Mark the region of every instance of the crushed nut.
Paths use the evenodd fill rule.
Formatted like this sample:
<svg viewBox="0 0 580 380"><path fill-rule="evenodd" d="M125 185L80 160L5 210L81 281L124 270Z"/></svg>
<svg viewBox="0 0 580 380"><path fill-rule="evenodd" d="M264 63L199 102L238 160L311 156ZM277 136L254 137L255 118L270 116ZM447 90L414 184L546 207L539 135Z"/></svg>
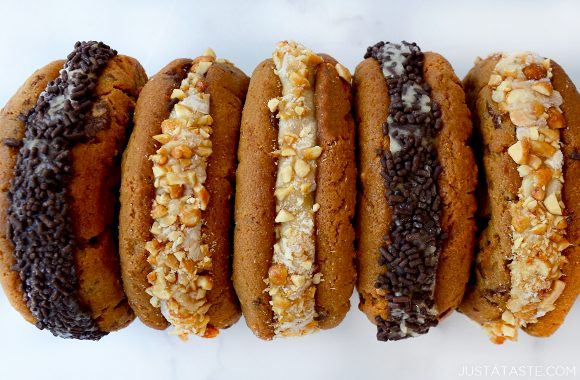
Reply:
<svg viewBox="0 0 580 380"><path fill-rule="evenodd" d="M212 149L208 147L202 146L201 146L197 148L196 152L198 156L203 157L209 157L212 153Z"/></svg>
<svg viewBox="0 0 580 380"><path fill-rule="evenodd" d="M158 204L152 209L151 216L154 219L159 219L167 215L167 211L168 211L166 207L162 205Z"/></svg>
<svg viewBox="0 0 580 380"><path fill-rule="evenodd" d="M521 177L525 177L531 174L532 172L532 167L531 167L527 165L519 165L517 169L520 176Z"/></svg>
<svg viewBox="0 0 580 380"><path fill-rule="evenodd" d="M165 134L160 134L158 135L153 136L153 140L154 139L159 142L163 144L165 144L169 142L170 138L171 137Z"/></svg>
<svg viewBox="0 0 580 380"><path fill-rule="evenodd" d="M301 159L297 159L294 164L294 169L296 173L299 177L305 177L310 171L310 165L303 160Z"/></svg>
<svg viewBox="0 0 580 380"><path fill-rule="evenodd" d="M294 149L287 147L284 148L280 150L280 155L284 157L296 156L296 152Z"/></svg>
<svg viewBox="0 0 580 380"><path fill-rule="evenodd" d="M172 92L171 97L172 99L176 99L183 100L185 97L186 96L184 91L180 89L174 89Z"/></svg>
<svg viewBox="0 0 580 380"><path fill-rule="evenodd" d="M533 173L535 180L536 185L541 187L547 185L553 177L553 172L550 168L546 167L544 167L537 170Z"/></svg>
<svg viewBox="0 0 580 380"><path fill-rule="evenodd" d="M182 185L171 185L173 186L169 186L169 194L172 200L173 199L180 198L183 194L184 190L184 186Z"/></svg>
<svg viewBox="0 0 580 380"><path fill-rule="evenodd" d="M557 150L557 149L550 144L547 143L542 141L530 141L531 149L533 153L542 158L549 158L553 156Z"/></svg>
<svg viewBox="0 0 580 380"><path fill-rule="evenodd" d="M277 225L274 249L273 263L265 280L268 285L266 290L271 297L272 309L274 313L274 328L276 336L302 335L317 330L316 314L314 298L315 290L314 275L312 265L315 253L313 209L314 199L312 192L316 187L316 159L321 155L321 148L316 145L316 119L314 113L313 91L316 66L321 63L322 59L300 45L290 42L281 42L273 55L277 73L282 84L282 96L268 102L269 111L276 111L279 119L278 138L279 148L273 155L279 159L275 192L277 212L275 223L282 223Z"/></svg>
<svg viewBox="0 0 580 380"><path fill-rule="evenodd" d="M335 66L335 68L339 76L340 77L349 83L351 83L352 79L352 76L348 69L344 66L339 63L338 62Z"/></svg>
<svg viewBox="0 0 580 380"><path fill-rule="evenodd" d="M559 131L555 129L545 128L544 127L541 131L541 134L545 136L546 140L546 141L551 142L558 141L560 137Z"/></svg>
<svg viewBox="0 0 580 380"><path fill-rule="evenodd" d="M286 198L292 191L293 190L292 187L280 187L275 190L275 195L278 200L282 200Z"/></svg>
<svg viewBox="0 0 580 380"><path fill-rule="evenodd" d="M306 277L302 275L292 275L291 278L292 284L298 287L300 287L304 285L306 281Z"/></svg>
<svg viewBox="0 0 580 380"><path fill-rule="evenodd" d="M216 55L215 51L211 48L208 48L204 51L203 56L209 57L215 60L216 59Z"/></svg>
<svg viewBox="0 0 580 380"><path fill-rule="evenodd" d="M181 224L187 227L194 227L200 223L201 219L201 210L198 208L191 205L185 204L179 216Z"/></svg>
<svg viewBox="0 0 580 380"><path fill-rule="evenodd" d="M294 219L295 219L294 215L286 210L282 209L277 215L275 219L275 222L278 223L282 223L290 221Z"/></svg>
<svg viewBox="0 0 580 380"><path fill-rule="evenodd" d="M322 152L322 148L319 146L313 146L315 147L307 148L302 150L303 158L307 160L313 160L319 158Z"/></svg>
<svg viewBox="0 0 580 380"><path fill-rule="evenodd" d="M322 280L323 282L322 274L323 273L317 273L313 275L313 283L315 284L319 284Z"/></svg>
<svg viewBox="0 0 580 380"><path fill-rule="evenodd" d="M285 165L280 169L278 174L280 177L283 183L289 183L293 178L293 171L292 166L288 165Z"/></svg>
<svg viewBox="0 0 580 380"><path fill-rule="evenodd" d="M516 231L521 233L522 232L526 230L530 225L530 221L528 217L521 215L513 215L512 218L512 225Z"/></svg>
<svg viewBox="0 0 580 380"><path fill-rule="evenodd" d="M563 241L559 243L558 244L558 251L562 252L563 251L567 249L567 248L571 246L571 243L567 241Z"/></svg>
<svg viewBox="0 0 580 380"><path fill-rule="evenodd" d="M549 61L530 53L518 53L510 55L503 55L490 76L489 86L492 90L492 98L502 113L509 113L510 120L516 127L517 142L508 148L508 154L518 166L517 170L522 179L517 201L509 202L512 219L512 249L509 265L511 280L510 298L501 319L484 324L484 328L495 343L501 343L506 339L516 339L518 327L537 322L539 317L552 310L554 303L561 293L564 284L560 279L565 258L561 252L571 244L565 239L566 219L563 215L565 206L561 200L562 174L562 153L560 149L560 134L558 130L567 126L560 108L563 99L550 82L552 75Z"/></svg>
<svg viewBox="0 0 580 380"><path fill-rule="evenodd" d="M557 108L553 107L552 107L547 110L548 115L547 122L548 126L553 129L561 129L566 128L566 121L563 115Z"/></svg>
<svg viewBox="0 0 580 380"><path fill-rule="evenodd" d="M567 223L566 218L565 218L562 216L557 216L554 218L553 225L558 229L566 229L567 227Z"/></svg>
<svg viewBox="0 0 580 380"><path fill-rule="evenodd" d="M272 298L272 303L273 309L277 314L281 314L285 311L284 310L288 309L291 304L288 298L284 297L283 296L279 294L275 294Z"/></svg>
<svg viewBox="0 0 580 380"><path fill-rule="evenodd" d="M267 104L269 109L271 112L275 112L277 110L280 103L279 99L275 98L271 99L270 99Z"/></svg>
<svg viewBox="0 0 580 380"><path fill-rule="evenodd" d="M549 227L545 224L538 224L530 229L530 231L534 234L539 235L543 235L547 232L548 228Z"/></svg>
<svg viewBox="0 0 580 380"><path fill-rule="evenodd" d="M268 277L271 285L280 286L285 285L288 273L286 266L282 264L273 264L269 269L268 273Z"/></svg>
<svg viewBox="0 0 580 380"><path fill-rule="evenodd" d="M209 69L213 62L203 61L202 62L198 62L198 63L195 69L195 73L199 75L204 75ZM195 86L199 89L203 91L205 88L205 82L201 81L198 81Z"/></svg>
<svg viewBox="0 0 580 380"><path fill-rule="evenodd" d="M547 96L551 96L553 92L553 88L550 82L538 82L531 85L532 89L537 92L543 95Z"/></svg>
<svg viewBox="0 0 580 380"><path fill-rule="evenodd" d="M558 199L557 199L555 194L551 194L544 199L544 204L546 208L551 214L556 215L562 215L562 210L559 203Z"/></svg>
<svg viewBox="0 0 580 380"><path fill-rule="evenodd" d="M145 245L149 254L147 261L153 270L146 276L151 285L147 290L155 307L160 307L164 316L175 328L175 333L185 340L190 333L208 337L217 335L218 330L209 324L209 318L206 314L211 306L207 301L206 292L212 289L212 277L206 272L212 269L211 253L207 244L201 244L203 237L201 232L202 214L209 202L209 193L203 185L206 175L207 159L212 153L211 137L213 120L209 114L209 94L205 93L207 86L204 76L215 60L215 53L210 49L192 67L178 89L173 90L171 97L178 100L167 119L161 123L162 133L152 137L162 145L151 158L156 194L150 213L154 221L151 230L154 238Z"/></svg>
<svg viewBox="0 0 580 380"><path fill-rule="evenodd" d="M542 66L536 63L533 63L523 68L522 70L527 80L539 80L546 77L547 75L547 70Z"/></svg>
<svg viewBox="0 0 580 380"><path fill-rule="evenodd" d="M528 165L532 167L535 170L539 169L543 163L543 161L537 156L532 154L529 158Z"/></svg>
<svg viewBox="0 0 580 380"><path fill-rule="evenodd" d="M211 290L213 286L213 281L211 277L207 276L199 276L196 280L196 282L197 286L204 290Z"/></svg>
<svg viewBox="0 0 580 380"><path fill-rule="evenodd" d="M193 154L192 150L186 145L177 145L179 146L175 146L171 149L170 153L172 157L177 159L184 158L191 158Z"/></svg>
<svg viewBox="0 0 580 380"><path fill-rule="evenodd" d="M502 81L503 80L501 76L496 74L492 74L494 75L491 75L488 83L488 86L494 89L499 85Z"/></svg>
<svg viewBox="0 0 580 380"><path fill-rule="evenodd" d="M528 145L525 139L523 142L519 141L514 144L508 148L508 153L516 163L521 164L527 164L529 157L529 152Z"/></svg>
<svg viewBox="0 0 580 380"><path fill-rule="evenodd" d="M181 119L191 119L195 116L194 115L193 111L188 107L182 104L178 103L174 106L174 111L177 117Z"/></svg>
<svg viewBox="0 0 580 380"><path fill-rule="evenodd" d="M300 187L300 192L301 190L302 194L307 194L311 192L312 190L312 184L308 183L302 183Z"/></svg>

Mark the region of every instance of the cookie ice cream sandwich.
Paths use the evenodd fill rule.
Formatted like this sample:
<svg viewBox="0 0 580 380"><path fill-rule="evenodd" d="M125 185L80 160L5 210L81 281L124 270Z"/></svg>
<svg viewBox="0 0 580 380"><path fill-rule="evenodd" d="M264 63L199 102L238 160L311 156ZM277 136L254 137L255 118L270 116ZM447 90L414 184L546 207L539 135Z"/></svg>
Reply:
<svg viewBox="0 0 580 380"><path fill-rule="evenodd" d="M253 73L243 114L238 159L235 220L233 281L247 324L257 336L263 339L302 335L338 326L349 309L355 278L352 219L354 215L356 176L354 149L354 125L351 113L351 79L349 71L328 55L317 55L299 43L283 41L276 48L271 59L263 61Z"/></svg>
<svg viewBox="0 0 580 380"><path fill-rule="evenodd" d="M473 153L468 144L472 128L463 88L450 65L441 55L431 52L423 53L415 43L400 43L380 42L368 48L364 61L359 64L354 74L355 110L358 126L359 195L357 204L358 278L357 286L360 297L360 308L377 327L377 340L398 340L425 334L460 304L468 278L475 235L474 213L476 208L474 193L476 183L476 168Z"/></svg>
<svg viewBox="0 0 580 380"><path fill-rule="evenodd" d="M576 88L564 71L557 63L531 52L496 53L477 62L464 81L469 105L472 111L482 171L480 213L483 227L479 239L474 276L460 310L483 326L494 343L517 339L518 330L522 329L531 335L542 337L551 335L562 323L580 291L580 128L580 97Z"/></svg>
<svg viewBox="0 0 580 380"><path fill-rule="evenodd" d="M135 114L135 127L123 158L120 223L119 229L120 251L124 286L130 303L138 317L148 326L158 329L172 328L173 333L184 339L191 335L214 338L221 329L229 327L239 319L241 312L231 281L231 241L236 160L241 115L249 79L244 73L228 61L218 59L210 48L204 55L194 59L178 59L168 64L146 84L137 103Z"/></svg>
<svg viewBox="0 0 580 380"><path fill-rule="evenodd" d="M118 55L116 51L100 42L77 42L65 61L55 61L36 71L24 84L0 112L0 241L0 279L8 299L27 321L60 337L97 340L108 333L128 325L134 318L122 288L118 259L116 218L120 175L120 158L129 134L135 101L147 78L143 69L135 59Z"/></svg>

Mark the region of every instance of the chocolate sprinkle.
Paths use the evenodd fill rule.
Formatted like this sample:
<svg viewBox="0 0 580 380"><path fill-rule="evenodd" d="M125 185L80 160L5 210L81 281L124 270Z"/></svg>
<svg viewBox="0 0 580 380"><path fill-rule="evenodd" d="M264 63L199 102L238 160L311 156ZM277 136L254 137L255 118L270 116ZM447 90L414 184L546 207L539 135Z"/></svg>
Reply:
<svg viewBox="0 0 580 380"><path fill-rule="evenodd" d="M438 193L437 181L442 169L438 160L434 140L442 125L441 112L438 105L429 98L430 89L423 79L423 54L415 43L392 44L380 42L368 48L365 58L372 57L380 63L388 85L390 98L389 116L382 128L384 134L389 134L392 146L382 151L382 175L385 180L386 196L392 212L392 219L384 245L380 248L379 263L387 268L386 274L378 276L375 287L386 291L388 318L376 317L378 341L397 340L425 333L439 322L434 303L434 287L441 242L445 237L441 228L441 199Z"/></svg>
<svg viewBox="0 0 580 380"><path fill-rule="evenodd" d="M269 118L271 126L276 130L280 129L279 128L279 124L278 113L276 112L270 112L270 114Z"/></svg>
<svg viewBox="0 0 580 380"><path fill-rule="evenodd" d="M569 153L569 158L575 160L580 160L580 152L576 151Z"/></svg>
<svg viewBox="0 0 580 380"><path fill-rule="evenodd" d="M491 104L487 103L487 110L492 119L493 124L495 129L501 129L502 127L502 122L501 115L497 113L494 109Z"/></svg>
<svg viewBox="0 0 580 380"><path fill-rule="evenodd" d="M26 119L25 137L21 142L12 182L8 195L10 202L8 213L8 236L14 246L14 256L16 263L12 269L19 272L26 304L37 322L38 329L47 329L58 337L96 340L107 334L101 331L85 306L81 304L78 294L78 281L74 257L76 247L66 190L71 178L71 150L75 143L84 140L95 133L95 126L86 127L89 112L94 101L94 90L100 72L117 52L99 42L76 42L58 78L49 83ZM16 147L18 142L4 140L5 144Z"/></svg>

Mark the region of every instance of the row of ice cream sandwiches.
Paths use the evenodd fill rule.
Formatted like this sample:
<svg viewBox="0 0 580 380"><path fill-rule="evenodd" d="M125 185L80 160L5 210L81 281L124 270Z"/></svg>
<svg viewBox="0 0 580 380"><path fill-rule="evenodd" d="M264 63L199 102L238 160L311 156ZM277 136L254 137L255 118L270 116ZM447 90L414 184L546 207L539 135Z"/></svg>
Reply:
<svg viewBox="0 0 580 380"><path fill-rule="evenodd" d="M260 338L299 336L337 326L348 312L353 288L359 290L360 308L377 327L378 340L398 340L423 334L456 309L482 325L494 343L516 339L519 328L534 336L550 336L562 323L580 291L580 95L564 71L557 63L531 52L499 53L477 61L462 83L442 55L423 51L414 43L381 42L369 48L353 75L331 56L315 53L297 42L279 42L270 58L259 64L250 77L211 50L196 59L175 59L149 80L137 60L122 55L101 42L78 42L65 60L51 63L34 73L0 112L0 279L10 303L29 321L59 337L96 340L129 324L136 317L155 329L168 329L183 339L193 335L209 338L235 323L243 313L248 326Z"/></svg>

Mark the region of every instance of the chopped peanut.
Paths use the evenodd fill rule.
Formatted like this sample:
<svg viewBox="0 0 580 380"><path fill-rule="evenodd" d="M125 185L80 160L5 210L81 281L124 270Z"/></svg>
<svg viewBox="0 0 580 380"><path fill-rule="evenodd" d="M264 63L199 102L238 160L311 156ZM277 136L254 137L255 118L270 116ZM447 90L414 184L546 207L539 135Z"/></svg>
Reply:
<svg viewBox="0 0 580 380"><path fill-rule="evenodd" d="M211 137L213 120L209 113L209 94L205 93L208 86L204 76L215 61L215 53L209 49L192 67L178 89L173 90L171 98L178 100L168 118L161 123L162 133L154 136L152 140L162 144L151 158L156 195L150 212L154 221L151 231L154 238L145 245L149 254L147 261L153 269L146 277L151 285L146 291L151 297L151 304L160 308L164 316L175 328L175 334L185 340L190 333L204 337L215 337L219 331L210 324L207 312L212 305L207 302L206 293L213 288L213 278L208 272L212 267L211 253L208 244L202 244L205 237L201 235L202 213L209 204L210 196L204 185L208 158L212 153Z"/></svg>

